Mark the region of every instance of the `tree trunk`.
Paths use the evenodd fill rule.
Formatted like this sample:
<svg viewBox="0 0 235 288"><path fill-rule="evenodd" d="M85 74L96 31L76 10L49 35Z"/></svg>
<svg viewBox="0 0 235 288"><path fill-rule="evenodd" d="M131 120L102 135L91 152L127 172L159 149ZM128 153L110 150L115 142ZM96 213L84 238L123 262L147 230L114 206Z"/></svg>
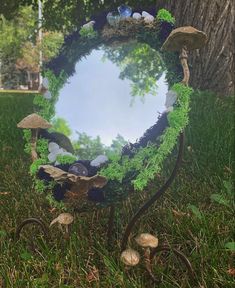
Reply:
<svg viewBox="0 0 235 288"><path fill-rule="evenodd" d="M234 94L234 53L235 34L234 21L234 4L233 0L168 0L170 1L157 0L157 8L159 9L164 8L170 11L176 19L176 26L192 26L205 32L208 37L208 41L205 47L199 50L189 52L189 64L191 72L190 83L191 86L202 90L210 90L224 96Z"/></svg>

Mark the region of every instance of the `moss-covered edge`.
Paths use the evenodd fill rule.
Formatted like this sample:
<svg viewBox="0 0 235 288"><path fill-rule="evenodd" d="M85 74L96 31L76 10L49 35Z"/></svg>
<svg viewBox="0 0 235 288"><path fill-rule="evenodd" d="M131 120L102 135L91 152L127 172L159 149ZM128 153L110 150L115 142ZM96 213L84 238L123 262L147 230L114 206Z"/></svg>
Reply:
<svg viewBox="0 0 235 288"><path fill-rule="evenodd" d="M168 114L169 127L165 131L160 140L160 146L152 143L143 148L138 149L134 157L130 159L127 155L123 157L119 156L113 158L108 166L100 171L100 174L111 180L117 181L121 184L126 175L132 171L137 171L138 173L137 177L132 182L135 189L140 191L144 189L155 176L161 170L164 159L170 154L176 144L179 133L183 131L188 122L189 102L190 96L192 92L192 88L186 86L180 83L176 83L170 88L178 94L177 104L173 111ZM55 113L54 107L59 95L60 90L66 81L67 76L62 70L58 78L51 71L47 69L44 73L44 77L47 77L49 81L49 90L52 96L50 100L46 99L40 95L35 96L34 102L37 113L50 122ZM49 187L45 185L44 181L36 179L36 175L40 165L48 163L47 157L48 153L48 141L40 138L37 142L37 151L41 157L32 163L30 169L30 174L34 177L35 183L35 189L40 193L52 188L53 184ZM159 20L174 23L174 18L168 13L159 11L156 17ZM26 130L24 132L24 137L26 141L25 150L28 154L30 151L30 131ZM64 208L63 204L56 202L50 193L47 198L51 205L61 209ZM87 37L86 33L84 33L83 41L88 42L90 47L92 39L98 37L98 33L92 35L95 37ZM163 19L161 15L167 15L167 19Z"/></svg>

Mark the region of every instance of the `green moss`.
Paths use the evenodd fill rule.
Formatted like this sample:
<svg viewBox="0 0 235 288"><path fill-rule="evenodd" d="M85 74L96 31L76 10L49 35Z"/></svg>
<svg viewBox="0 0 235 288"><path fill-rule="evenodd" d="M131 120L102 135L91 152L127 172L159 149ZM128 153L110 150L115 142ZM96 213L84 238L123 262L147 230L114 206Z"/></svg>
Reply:
<svg viewBox="0 0 235 288"><path fill-rule="evenodd" d="M60 164L70 164L74 163L77 159L75 156L71 155L58 155L56 159Z"/></svg>
<svg viewBox="0 0 235 288"><path fill-rule="evenodd" d="M88 38L90 39L98 37L98 33L95 31L93 27L88 28L82 27L79 32L79 34L82 35L80 36L84 38Z"/></svg>
<svg viewBox="0 0 235 288"><path fill-rule="evenodd" d="M157 20L161 21L165 21L173 24L175 23L175 19L168 10L164 9L160 9L157 14L156 17Z"/></svg>
<svg viewBox="0 0 235 288"><path fill-rule="evenodd" d="M36 160L31 164L30 169L30 174L33 176L35 176L38 170L39 170L39 166L47 164L48 160L44 158L40 158Z"/></svg>
<svg viewBox="0 0 235 288"><path fill-rule="evenodd" d="M115 180L121 183L127 174L133 171L137 171L138 173L137 177L132 182L136 190L142 190L146 187L150 180L153 180L156 174L160 172L164 161L176 145L178 137L181 131L183 131L188 122L189 102L190 96L193 90L191 88L177 82L172 88L178 95L177 106L173 111L168 114L169 126L160 138L160 147L154 143L151 143L147 146L138 150L133 158L125 157L120 157L115 159L105 168L99 173L111 180Z"/></svg>

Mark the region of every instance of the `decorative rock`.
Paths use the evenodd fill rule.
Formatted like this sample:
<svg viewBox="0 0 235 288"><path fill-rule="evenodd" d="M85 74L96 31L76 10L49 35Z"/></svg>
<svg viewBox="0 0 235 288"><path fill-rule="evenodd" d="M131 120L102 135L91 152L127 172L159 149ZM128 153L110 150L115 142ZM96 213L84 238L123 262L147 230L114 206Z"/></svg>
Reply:
<svg viewBox="0 0 235 288"><path fill-rule="evenodd" d="M166 107L168 109L174 105L177 99L177 93L175 91L169 90L166 94L165 108Z"/></svg>
<svg viewBox="0 0 235 288"><path fill-rule="evenodd" d="M144 22L148 24L154 22L155 18L153 17L155 16L149 15L145 17L144 18Z"/></svg>
<svg viewBox="0 0 235 288"><path fill-rule="evenodd" d="M110 12L106 15L108 16L106 17L109 24L114 27L118 26L119 23L121 19L121 17L118 12Z"/></svg>
<svg viewBox="0 0 235 288"><path fill-rule="evenodd" d="M144 17L144 18L148 16L152 16L152 15L145 11L142 11L142 17Z"/></svg>
<svg viewBox="0 0 235 288"><path fill-rule="evenodd" d="M95 158L95 159L90 162L90 165L93 166L98 167L108 161L108 160L107 156L103 155L99 155L99 156Z"/></svg>
<svg viewBox="0 0 235 288"><path fill-rule="evenodd" d="M58 155L57 153L53 152L52 152L48 154L48 159L51 163L55 162Z"/></svg>
<svg viewBox="0 0 235 288"><path fill-rule="evenodd" d="M43 87L48 90L49 88L49 80L45 77L44 79L43 77L42 83Z"/></svg>
<svg viewBox="0 0 235 288"><path fill-rule="evenodd" d="M121 17L123 18L127 18L131 16L132 12L132 8L128 6L123 4L124 5L122 5L118 7L118 11Z"/></svg>
<svg viewBox="0 0 235 288"><path fill-rule="evenodd" d="M76 163L72 165L69 168L68 172L75 175L80 176L86 176L88 175L88 171L86 167L82 164L80 163Z"/></svg>
<svg viewBox="0 0 235 288"><path fill-rule="evenodd" d="M82 28L89 30L89 29L93 28L93 27L95 23L95 21L91 21L87 23L82 26Z"/></svg>
<svg viewBox="0 0 235 288"><path fill-rule="evenodd" d="M138 20L140 20L142 18L141 14L136 12L131 16L135 19Z"/></svg>
<svg viewBox="0 0 235 288"><path fill-rule="evenodd" d="M49 100L53 97L52 96L51 92L47 90L44 94L43 92L43 97L48 100Z"/></svg>
<svg viewBox="0 0 235 288"><path fill-rule="evenodd" d="M140 260L140 256L138 252L134 250L129 248L129 249L124 250L121 254L121 261L125 264L129 266L134 266L138 264Z"/></svg>
<svg viewBox="0 0 235 288"><path fill-rule="evenodd" d="M50 142L48 145L48 151L50 152L54 152L59 150L60 148L58 144L54 142Z"/></svg>

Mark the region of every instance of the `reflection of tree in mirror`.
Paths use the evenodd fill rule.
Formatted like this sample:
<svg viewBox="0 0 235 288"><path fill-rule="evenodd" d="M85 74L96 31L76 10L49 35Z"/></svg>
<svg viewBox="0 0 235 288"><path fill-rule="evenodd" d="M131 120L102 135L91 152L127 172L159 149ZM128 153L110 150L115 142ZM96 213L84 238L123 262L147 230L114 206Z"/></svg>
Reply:
<svg viewBox="0 0 235 288"><path fill-rule="evenodd" d="M142 96L149 94L156 95L157 84L157 80L161 77L165 69L164 64L159 53L155 50L152 49L149 45L140 43L133 42L117 47L104 47L105 52L104 59L109 59L118 66L121 70L120 76L119 76L121 80L127 79L131 81L132 91L132 96Z"/></svg>
<svg viewBox="0 0 235 288"><path fill-rule="evenodd" d="M60 117L55 117L57 118L54 118L52 122L53 128L50 130L54 131L59 132L67 136L68 137L72 135L72 131L70 127L69 126L69 125L66 120Z"/></svg>
<svg viewBox="0 0 235 288"><path fill-rule="evenodd" d="M112 140L112 144L109 146L104 145L101 141L100 135L94 138L93 138L84 132L83 133L77 132L78 138L77 140L73 142L73 145L75 150L75 154L79 156L79 159L83 159L84 160L89 159L93 159L97 157L97 155L102 155L102 154L106 155L110 157L114 154L118 154L121 152L122 148L127 142L122 136L118 134L115 139Z"/></svg>

